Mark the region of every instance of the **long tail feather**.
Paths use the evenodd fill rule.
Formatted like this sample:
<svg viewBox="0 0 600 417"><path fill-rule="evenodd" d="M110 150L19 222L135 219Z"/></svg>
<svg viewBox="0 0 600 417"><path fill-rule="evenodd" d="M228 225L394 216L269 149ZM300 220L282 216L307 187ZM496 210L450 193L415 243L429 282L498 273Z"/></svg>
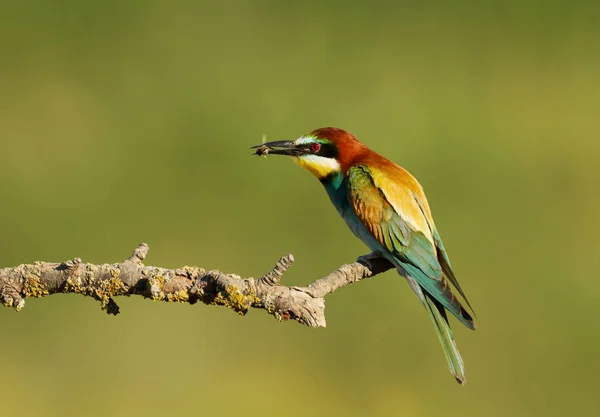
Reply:
<svg viewBox="0 0 600 417"><path fill-rule="evenodd" d="M424 291L424 304L430 314L437 335L440 342L449 367L450 372L461 385L466 384L466 379L463 361L455 343L453 336L444 307L430 295Z"/></svg>

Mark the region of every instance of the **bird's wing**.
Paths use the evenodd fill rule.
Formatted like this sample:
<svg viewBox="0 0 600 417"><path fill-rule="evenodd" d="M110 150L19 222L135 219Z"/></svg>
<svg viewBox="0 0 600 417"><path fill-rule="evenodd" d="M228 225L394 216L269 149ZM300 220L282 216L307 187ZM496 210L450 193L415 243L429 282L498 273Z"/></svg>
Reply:
<svg viewBox="0 0 600 417"><path fill-rule="evenodd" d="M433 223L427 202L419 184L409 173L391 162L384 170L365 165L356 165L348 170L346 180L349 202L362 223L376 240L391 253L394 258L419 285L468 327L474 328L474 321L468 312L464 309L452 290L450 283L455 286L457 291L466 299L457 282L438 234Z"/></svg>

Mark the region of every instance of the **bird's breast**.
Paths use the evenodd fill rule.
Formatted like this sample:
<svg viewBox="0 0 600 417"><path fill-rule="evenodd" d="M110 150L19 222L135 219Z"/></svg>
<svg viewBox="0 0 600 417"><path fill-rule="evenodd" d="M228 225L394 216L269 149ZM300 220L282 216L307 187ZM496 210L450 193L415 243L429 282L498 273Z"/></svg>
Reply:
<svg viewBox="0 0 600 417"><path fill-rule="evenodd" d="M347 194L347 188L344 183L341 173L334 178L328 178L328 180L323 182L326 190L331 201L351 231L357 237L372 251L382 251L383 249L380 243L376 240L362 223L360 219L356 214L352 206L349 201Z"/></svg>

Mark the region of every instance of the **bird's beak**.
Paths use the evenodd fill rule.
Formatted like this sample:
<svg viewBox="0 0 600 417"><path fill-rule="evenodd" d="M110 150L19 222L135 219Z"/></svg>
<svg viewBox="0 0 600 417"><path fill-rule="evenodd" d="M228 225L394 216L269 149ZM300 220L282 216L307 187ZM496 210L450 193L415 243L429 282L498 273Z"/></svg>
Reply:
<svg viewBox="0 0 600 417"><path fill-rule="evenodd" d="M260 155L276 154L281 155L295 156L299 156L305 153L305 149L296 145L294 141L274 141L265 143L251 147L251 149L255 149L255 154Z"/></svg>

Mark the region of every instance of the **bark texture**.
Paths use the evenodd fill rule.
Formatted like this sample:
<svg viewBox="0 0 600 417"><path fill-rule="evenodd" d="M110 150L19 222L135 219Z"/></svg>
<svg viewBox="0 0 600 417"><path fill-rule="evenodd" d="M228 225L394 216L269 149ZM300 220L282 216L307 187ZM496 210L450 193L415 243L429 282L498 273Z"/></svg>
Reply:
<svg viewBox="0 0 600 417"><path fill-rule="evenodd" d="M280 284L281 277L295 260L291 254L282 257L272 269L260 278L243 278L234 274L226 274L220 271L186 266L179 269L167 269L143 264L149 250L148 244L142 243L135 249L130 257L119 263L99 265L84 263L78 258L60 263L38 262L0 269L0 303L19 311L25 306L25 297L42 297L58 293L75 293L95 298L107 313L114 315L120 313L114 297L136 295L155 300L193 304L200 301L206 304L225 306L244 316L251 308L263 309L279 320L294 320L311 327L325 327L325 296L342 287L376 275L394 267L389 262L374 253L360 257L354 263L343 265L335 271L305 287L288 287Z"/></svg>

